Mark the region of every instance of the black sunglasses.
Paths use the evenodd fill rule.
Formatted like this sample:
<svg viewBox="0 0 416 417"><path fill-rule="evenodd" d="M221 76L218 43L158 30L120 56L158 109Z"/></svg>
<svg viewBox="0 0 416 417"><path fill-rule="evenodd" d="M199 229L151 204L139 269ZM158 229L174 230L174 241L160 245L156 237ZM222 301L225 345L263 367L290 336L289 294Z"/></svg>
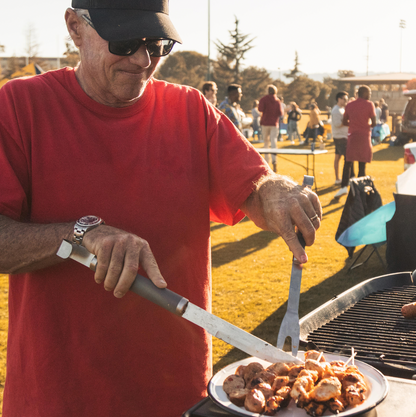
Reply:
<svg viewBox="0 0 416 417"><path fill-rule="evenodd" d="M150 56L155 57L160 57L168 55L171 51L173 47L176 42L172 40L168 39L133 39L135 40L119 41L108 41L109 48L109 52L115 55L122 56L128 56L132 55L137 52L142 45L145 45ZM82 17L91 27L95 29L92 22L86 15L82 15Z"/></svg>

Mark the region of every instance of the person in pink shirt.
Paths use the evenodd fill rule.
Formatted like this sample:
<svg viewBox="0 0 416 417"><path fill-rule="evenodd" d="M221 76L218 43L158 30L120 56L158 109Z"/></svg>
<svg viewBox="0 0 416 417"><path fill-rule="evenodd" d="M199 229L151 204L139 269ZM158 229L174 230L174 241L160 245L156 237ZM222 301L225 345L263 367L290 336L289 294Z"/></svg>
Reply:
<svg viewBox="0 0 416 417"><path fill-rule="evenodd" d="M376 116L374 104L369 100L371 96L371 90L368 86L364 85L358 89L358 98L346 105L345 112L343 118L343 124L349 127L348 132L346 155L346 170L343 172L349 173L354 161L359 161L359 171L358 176L361 177L366 175L365 171L366 163L371 163L372 157L371 128L376 127ZM348 175L343 175L341 188L335 196L336 198L348 193L348 184L349 180Z"/></svg>

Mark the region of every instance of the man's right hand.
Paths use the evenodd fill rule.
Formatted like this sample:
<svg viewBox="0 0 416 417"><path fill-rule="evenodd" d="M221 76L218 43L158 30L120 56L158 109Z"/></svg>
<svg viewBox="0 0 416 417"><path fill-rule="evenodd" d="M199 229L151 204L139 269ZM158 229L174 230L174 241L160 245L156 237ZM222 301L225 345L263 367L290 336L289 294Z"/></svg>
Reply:
<svg viewBox="0 0 416 417"><path fill-rule="evenodd" d="M165 288L167 285L162 276L153 254L147 241L134 234L106 225L101 225L85 234L82 245L97 257L97 266L95 274L95 281L98 283L104 283L104 288L108 291L113 291L115 297L120 298L124 296L128 291L133 283L139 268L142 267L146 272L150 280L159 288Z"/></svg>

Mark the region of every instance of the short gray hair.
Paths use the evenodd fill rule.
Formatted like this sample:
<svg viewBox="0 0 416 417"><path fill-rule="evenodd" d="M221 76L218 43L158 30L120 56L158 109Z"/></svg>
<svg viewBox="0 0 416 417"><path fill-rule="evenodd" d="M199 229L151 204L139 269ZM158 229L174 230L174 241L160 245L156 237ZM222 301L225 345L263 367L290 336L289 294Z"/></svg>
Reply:
<svg viewBox="0 0 416 417"><path fill-rule="evenodd" d="M90 19L90 15L88 10L86 9L82 9L76 8L74 9L73 9L77 15L77 16L81 18L84 15Z"/></svg>

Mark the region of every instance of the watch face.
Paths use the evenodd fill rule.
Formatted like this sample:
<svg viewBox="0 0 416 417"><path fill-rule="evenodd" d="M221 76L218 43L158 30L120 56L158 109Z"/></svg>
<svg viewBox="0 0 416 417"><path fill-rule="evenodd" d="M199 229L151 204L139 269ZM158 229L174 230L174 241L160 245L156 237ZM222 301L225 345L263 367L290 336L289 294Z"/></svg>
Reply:
<svg viewBox="0 0 416 417"><path fill-rule="evenodd" d="M82 226L92 226L100 223L101 221L102 220L98 217L93 215L89 215L81 218L77 221L78 224Z"/></svg>

